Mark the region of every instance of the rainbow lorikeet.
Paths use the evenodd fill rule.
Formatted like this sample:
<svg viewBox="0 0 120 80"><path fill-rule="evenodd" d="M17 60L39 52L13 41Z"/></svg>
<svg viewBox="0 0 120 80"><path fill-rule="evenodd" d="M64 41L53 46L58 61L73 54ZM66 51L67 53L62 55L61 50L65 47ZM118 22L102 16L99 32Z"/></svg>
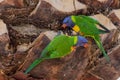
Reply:
<svg viewBox="0 0 120 80"><path fill-rule="evenodd" d="M77 48L75 47L84 46L82 47L87 47L88 43L87 45L88 42L87 39L81 36L69 36L63 35L59 35L55 37L47 46L48 47L44 47L46 48L42 51L40 58L36 59L29 67L25 72L27 74L29 72L36 66L41 62L47 59L51 59L64 57L65 56L69 54L71 54L69 53Z"/></svg>
<svg viewBox="0 0 120 80"><path fill-rule="evenodd" d="M101 43L99 34L102 34L110 32L110 31L101 24L96 20L87 16L81 15L77 15L79 16L71 15L73 16L69 16L65 18L64 18L62 27L65 29L65 28L69 28L73 30L78 33L80 33L80 35L91 37L93 38L100 49L107 60L108 62L110 60L103 47L102 43ZM97 24L98 25L102 28L105 30L99 29L97 28Z"/></svg>

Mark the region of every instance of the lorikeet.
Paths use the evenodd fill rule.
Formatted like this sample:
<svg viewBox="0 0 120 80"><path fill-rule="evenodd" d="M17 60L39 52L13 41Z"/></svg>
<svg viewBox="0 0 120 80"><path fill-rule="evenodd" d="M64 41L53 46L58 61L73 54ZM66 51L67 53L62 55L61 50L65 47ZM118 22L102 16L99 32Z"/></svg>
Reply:
<svg viewBox="0 0 120 80"><path fill-rule="evenodd" d="M63 35L59 35L55 37L47 46L42 52L40 58L36 59L29 67L25 72L27 74L29 72L36 66L41 62L46 59L60 58L65 56L69 54L71 54L69 53L77 48L75 47L84 46L82 47L87 47L88 43L87 45L88 42L87 39L81 36L69 36Z"/></svg>
<svg viewBox="0 0 120 80"><path fill-rule="evenodd" d="M107 60L108 62L109 60L109 58L104 49L102 43L101 43L99 34L103 34L109 32L111 32L96 20L91 18L87 16L81 15L76 16L72 15L74 16L70 16L66 17L63 21L63 23L62 27L64 28L68 28L68 27L75 31L76 32L80 33L80 35L92 37L95 41L98 46L103 53L103 54ZM99 29L95 26L98 25L102 28L105 30Z"/></svg>

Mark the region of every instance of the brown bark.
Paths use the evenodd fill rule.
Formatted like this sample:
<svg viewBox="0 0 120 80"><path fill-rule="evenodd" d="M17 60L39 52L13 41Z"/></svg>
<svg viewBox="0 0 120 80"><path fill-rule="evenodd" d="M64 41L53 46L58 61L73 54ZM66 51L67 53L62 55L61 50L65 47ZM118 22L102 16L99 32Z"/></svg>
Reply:
<svg viewBox="0 0 120 80"><path fill-rule="evenodd" d="M120 71L119 66L120 68L119 63L120 65L119 60L119 56L120 52L119 54L120 49L120 45L117 46L112 49L112 51L111 51L107 54L111 54L109 55L110 57L110 63L106 63L106 60L104 59L102 59L100 64L99 64L95 67L89 71L90 74L97 77L102 79L105 80L117 80L118 79L120 75Z"/></svg>
<svg viewBox="0 0 120 80"><path fill-rule="evenodd" d="M108 16L112 22L116 25L119 30L120 28L120 14L119 16L120 12L120 9L115 9L117 10L112 10L109 14Z"/></svg>
<svg viewBox="0 0 120 80"><path fill-rule="evenodd" d="M99 12L106 10L107 7L108 9L111 8L119 8L120 6L120 1L118 0L77 0L89 6L90 9L94 12L98 11Z"/></svg>
<svg viewBox="0 0 120 80"><path fill-rule="evenodd" d="M2 9L1 12L0 18L4 19L5 23L14 25L18 25L22 23L26 23L30 22L29 23L42 28L48 28L57 29L55 28L61 25L60 21L62 21L64 17L69 15L76 14L87 14L87 15L103 12L104 14L108 14L109 12L110 11L106 9L110 7L115 8L113 7L117 8L119 5L119 0L106 0L102 2L98 0L91 1L89 0L83 0L85 1L81 0L75 0L75 3L74 0L69 1L69 3L65 0L60 0L60 2L56 2L57 3L56 4L52 4L55 3L55 1L53 0L48 0L50 1L44 0L39 0L39 2L38 4L38 0L34 1L30 0L31 1L25 0L26 3L23 4L27 4L30 5L23 8L16 9L12 8L11 9L7 8L4 8L7 10ZM15 4L14 1L14 0L11 2ZM19 4L24 1L21 1L20 3L17 1ZM8 0L8 2L9 4L9 0ZM59 5L60 4L62 5Z"/></svg>

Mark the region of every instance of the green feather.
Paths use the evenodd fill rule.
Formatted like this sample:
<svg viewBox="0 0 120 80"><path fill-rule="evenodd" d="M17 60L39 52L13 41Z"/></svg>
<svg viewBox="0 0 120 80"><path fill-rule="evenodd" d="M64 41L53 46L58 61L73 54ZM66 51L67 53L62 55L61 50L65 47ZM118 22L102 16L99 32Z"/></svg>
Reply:
<svg viewBox="0 0 120 80"><path fill-rule="evenodd" d="M26 75L28 72L29 72L36 66L44 60L44 59L39 58L33 62L25 72Z"/></svg>
<svg viewBox="0 0 120 80"><path fill-rule="evenodd" d="M100 40L100 39L99 35L96 35L93 37L100 50L101 50L104 56L108 62L110 61L109 57L106 53Z"/></svg>
<svg viewBox="0 0 120 80"><path fill-rule="evenodd" d="M83 15L79 15L79 17L81 17L86 20L88 21L86 22L89 22L93 24L98 25L103 29L105 30L103 30L99 29L99 34L104 34L110 32L106 27L101 24L96 20L88 16Z"/></svg>
<svg viewBox="0 0 120 80"><path fill-rule="evenodd" d="M39 58L33 62L25 72L26 75L28 72L29 72L36 66L44 60L47 59L59 58L67 55L70 54L71 51L71 47L75 45L77 42L76 38L77 40L77 36L72 36L58 35L60 36L56 36L47 46L42 52L40 58Z"/></svg>
<svg viewBox="0 0 120 80"><path fill-rule="evenodd" d="M105 30L97 29L99 30L99 34L104 34L109 32L107 31L103 31Z"/></svg>
<svg viewBox="0 0 120 80"><path fill-rule="evenodd" d="M72 36L65 36L65 35L61 35L54 38L50 43L50 44L44 49L43 52L41 53L41 59L42 57L50 57L53 58L53 57L50 56L50 55L56 55L56 57L55 58L58 58L58 57L64 56L70 52L71 52L71 46L72 46L78 42L74 42L75 37L72 37ZM54 54L55 53L55 50L57 54ZM67 53L65 54L65 53ZM58 54L58 55L57 55Z"/></svg>
<svg viewBox="0 0 120 80"><path fill-rule="evenodd" d="M83 33L84 36L88 36L93 38L100 49L103 53L105 57L107 60L108 62L109 60L109 58L107 54L106 54L104 49L100 40L100 38L99 34L101 33L99 29L97 28L95 23L99 23L97 21L89 17L81 15L77 16L71 16L71 18L75 25L79 26L80 30L80 33Z"/></svg>
<svg viewBox="0 0 120 80"><path fill-rule="evenodd" d="M88 16L83 15L79 15L79 17L81 17L87 20L92 23L97 24L98 24L100 23L96 20Z"/></svg>
<svg viewBox="0 0 120 80"><path fill-rule="evenodd" d="M96 28L96 24L90 22L85 18L78 16L73 16L71 17L73 22L77 25L79 26L81 32L84 33L86 34L84 35L92 35L99 34L99 31L97 27Z"/></svg>

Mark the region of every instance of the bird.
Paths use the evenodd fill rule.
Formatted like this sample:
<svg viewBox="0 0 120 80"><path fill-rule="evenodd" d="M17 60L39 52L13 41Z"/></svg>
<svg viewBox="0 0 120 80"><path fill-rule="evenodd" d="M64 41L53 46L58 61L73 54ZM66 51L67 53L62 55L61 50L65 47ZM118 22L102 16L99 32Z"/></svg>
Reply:
<svg viewBox="0 0 120 80"><path fill-rule="evenodd" d="M72 16L68 16L63 19L62 26L60 26L64 29L69 28L77 33L80 33L78 34L85 37L89 37L93 38L99 48L102 52L107 61L109 62L110 60L109 56L107 55L104 48L103 49L103 45L100 39L100 34L103 34L111 32L110 31L96 20L88 16L82 15L70 15ZM103 29L98 29L97 26L98 25Z"/></svg>
<svg viewBox="0 0 120 80"><path fill-rule="evenodd" d="M64 57L69 54L73 51L75 51L77 47L81 46L85 48L89 47L88 46L88 41L85 37L81 36L69 36L62 34L63 35L58 35L55 37L54 38L43 50L39 58L34 61L33 62L27 69L25 72L25 74L29 73L30 71L40 63L45 60L50 59L52 59Z"/></svg>

